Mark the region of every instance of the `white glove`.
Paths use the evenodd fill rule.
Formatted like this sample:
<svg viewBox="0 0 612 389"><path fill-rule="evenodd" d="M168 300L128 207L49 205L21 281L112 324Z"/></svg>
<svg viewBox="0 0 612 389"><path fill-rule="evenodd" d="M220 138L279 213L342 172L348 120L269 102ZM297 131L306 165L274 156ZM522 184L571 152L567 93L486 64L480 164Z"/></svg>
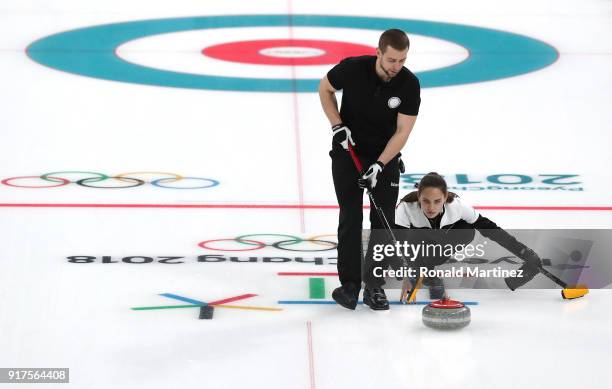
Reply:
<svg viewBox="0 0 612 389"><path fill-rule="evenodd" d="M348 142L350 142L352 146L356 146L352 138L350 129L342 123L332 126L333 136L333 141L339 144L346 150L348 150Z"/></svg>
<svg viewBox="0 0 612 389"><path fill-rule="evenodd" d="M376 186L378 178L385 166L381 161L376 161L376 163L372 164L368 169L364 175L358 180L358 184L360 188L372 190Z"/></svg>

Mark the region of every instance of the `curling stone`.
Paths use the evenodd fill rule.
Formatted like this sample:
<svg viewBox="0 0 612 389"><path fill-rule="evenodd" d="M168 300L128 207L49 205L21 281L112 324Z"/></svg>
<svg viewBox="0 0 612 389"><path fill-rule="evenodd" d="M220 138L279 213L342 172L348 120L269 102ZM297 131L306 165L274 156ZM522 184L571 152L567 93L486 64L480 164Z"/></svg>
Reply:
<svg viewBox="0 0 612 389"><path fill-rule="evenodd" d="M432 328L446 330L459 329L465 327L470 324L471 318L470 309L461 302L452 300L445 298L445 299L434 301L425 306L422 311L422 320L425 325Z"/></svg>

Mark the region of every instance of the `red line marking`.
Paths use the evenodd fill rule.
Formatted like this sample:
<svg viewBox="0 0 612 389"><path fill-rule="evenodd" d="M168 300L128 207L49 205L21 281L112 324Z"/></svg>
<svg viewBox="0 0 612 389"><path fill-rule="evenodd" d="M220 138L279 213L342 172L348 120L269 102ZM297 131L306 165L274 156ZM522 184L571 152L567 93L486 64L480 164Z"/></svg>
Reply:
<svg viewBox="0 0 612 389"><path fill-rule="evenodd" d="M208 302L208 305L221 305L227 303L245 299L257 296L256 294L243 294L245 295L241 295L224 299L211 302Z"/></svg>
<svg viewBox="0 0 612 389"><path fill-rule="evenodd" d="M339 274L336 272L278 272L277 275L282 276L336 276Z"/></svg>
<svg viewBox="0 0 612 389"><path fill-rule="evenodd" d="M312 209L327 210L334 209L338 209L338 205L278 204L104 204L82 203L0 203L0 207L35 208L174 208L179 209L183 208L188 209L301 209L305 210ZM508 210L531 211L612 211L612 206L474 206L475 209L482 210ZM369 209L369 206L364 205L364 209Z"/></svg>
<svg viewBox="0 0 612 389"><path fill-rule="evenodd" d="M475 209L486 210L525 210L548 211L612 211L612 207L608 206L476 206Z"/></svg>
<svg viewBox="0 0 612 389"><path fill-rule="evenodd" d="M312 325L310 321L308 321L307 324L308 340L309 362L310 383L310 387L313 389L316 387L315 382L314 356L313 346L312 333Z"/></svg>
<svg viewBox="0 0 612 389"><path fill-rule="evenodd" d="M0 207L16 207L69 208L184 208L191 209L195 208L210 209L338 209L338 205L311 205L281 204L105 204L83 203L0 203Z"/></svg>
<svg viewBox="0 0 612 389"><path fill-rule="evenodd" d="M297 170L298 190L298 194L300 209L300 216L301 232L305 233L305 224L304 201L303 178L302 166L301 145L299 122L298 101L298 97L294 87L293 95L294 119L294 127L295 141ZM291 66L293 80L296 79L295 67Z"/></svg>
<svg viewBox="0 0 612 389"><path fill-rule="evenodd" d="M299 109L297 89L297 75L295 65L295 61L291 59L291 66L292 92L293 114L293 123L295 140L296 158L297 177L298 183L298 199L300 207L304 205L303 173L302 164L301 141L301 136L299 122ZM288 13L289 21L288 25L289 29L289 40L293 42L294 36L292 14L292 1L288 0ZM300 212L300 222L301 232L305 233L305 215L304 208L299 208Z"/></svg>

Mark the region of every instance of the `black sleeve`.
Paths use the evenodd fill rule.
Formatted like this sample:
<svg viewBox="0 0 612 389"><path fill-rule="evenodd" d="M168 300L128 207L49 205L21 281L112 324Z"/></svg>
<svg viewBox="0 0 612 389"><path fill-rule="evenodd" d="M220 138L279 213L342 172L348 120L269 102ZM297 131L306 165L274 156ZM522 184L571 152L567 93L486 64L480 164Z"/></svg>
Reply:
<svg viewBox="0 0 612 389"><path fill-rule="evenodd" d="M327 74L327 78L330 83L334 89L339 90L345 89L346 82L349 78L349 69L350 65L348 58L343 60L332 68Z"/></svg>
<svg viewBox="0 0 612 389"><path fill-rule="evenodd" d="M402 97L402 101L399 107L399 112L406 115L414 116L418 115L421 101L420 94L420 85L419 81L417 77L411 74L410 80L407 84L405 91Z"/></svg>
<svg viewBox="0 0 612 389"><path fill-rule="evenodd" d="M523 244L489 219L480 215L479 215L478 219L472 224L474 228L478 230L483 236L492 240L509 251L517 257L522 258L525 252L528 248Z"/></svg>

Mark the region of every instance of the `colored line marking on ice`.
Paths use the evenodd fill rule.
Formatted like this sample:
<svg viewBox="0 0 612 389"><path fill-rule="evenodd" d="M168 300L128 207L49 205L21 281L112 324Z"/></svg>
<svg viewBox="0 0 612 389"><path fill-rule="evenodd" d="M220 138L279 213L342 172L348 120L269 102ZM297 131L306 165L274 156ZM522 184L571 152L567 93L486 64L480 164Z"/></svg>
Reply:
<svg viewBox="0 0 612 389"><path fill-rule="evenodd" d="M325 278L309 278L309 298L314 299L325 299Z"/></svg>
<svg viewBox="0 0 612 389"><path fill-rule="evenodd" d="M210 302L205 302L185 297L169 293L164 293L159 295L162 296L197 305L202 306L207 305L218 306L227 303L245 299L257 296L256 294L245 294L224 299Z"/></svg>
<svg viewBox="0 0 612 389"><path fill-rule="evenodd" d="M282 311L282 308L263 307L253 306L245 306L223 305L215 305L216 308L237 309L246 310L269 311ZM204 305L187 305L165 306L158 306L138 307L134 307L130 309L134 310L156 310L165 309L188 308L198 308Z"/></svg>
<svg viewBox="0 0 612 389"><path fill-rule="evenodd" d="M177 300L190 303L195 305L196 306L202 306L209 305L208 303L201 301L173 294L169 293L162 293L164 294L160 294L160 296L166 297Z"/></svg>
<svg viewBox="0 0 612 389"><path fill-rule="evenodd" d="M224 305L215 305L215 308L220 308L235 309L248 310L269 311L281 311L284 309L280 308L264 307L248 306L244 306Z"/></svg>
<svg viewBox="0 0 612 389"><path fill-rule="evenodd" d="M316 387L315 380L315 376L314 353L313 343L312 330L312 324L309 320L307 323L307 331L309 362L310 388L315 389Z"/></svg>
<svg viewBox="0 0 612 389"><path fill-rule="evenodd" d="M0 207L15 208L146 208L195 209L317 209L315 210L327 209L334 210L339 208L338 205L278 204L106 204L84 203L0 203ZM492 205L490 206L473 206L478 210L530 211L612 211L612 206L496 206ZM364 209L369 209L369 206L364 206Z"/></svg>
<svg viewBox="0 0 612 389"><path fill-rule="evenodd" d="M338 276L338 272L278 272L277 275L282 276L333 276Z"/></svg>
<svg viewBox="0 0 612 389"><path fill-rule="evenodd" d="M203 306L201 305L176 305L172 306L157 306L137 307L133 307L130 309L135 310L153 310L166 309L187 308L195 308Z"/></svg>
<svg viewBox="0 0 612 389"><path fill-rule="evenodd" d="M325 301L317 300L282 300L277 302L278 304L285 305L334 305L337 303L332 300L323 300ZM390 301L389 304L394 305L425 305L430 303L432 301L416 301L412 303L408 304L404 304L398 301ZM479 305L479 303L475 301L462 301L463 304L468 305ZM359 300L358 304L363 304L363 302Z"/></svg>
<svg viewBox="0 0 612 389"><path fill-rule="evenodd" d="M215 306L227 303L245 299L257 296L256 294L243 294L245 295L241 295L224 299L211 302L207 304Z"/></svg>
<svg viewBox="0 0 612 389"><path fill-rule="evenodd" d="M190 308L195 308L209 305L221 308L264 311L282 311L282 308L250 306L223 305L226 303L245 299L257 296L256 294L246 294L228 298L207 303L205 302L170 293L164 293L159 295L165 297L177 300L191 303L191 305L158 306L136 307L130 308L133 310L150 310L167 309Z"/></svg>

